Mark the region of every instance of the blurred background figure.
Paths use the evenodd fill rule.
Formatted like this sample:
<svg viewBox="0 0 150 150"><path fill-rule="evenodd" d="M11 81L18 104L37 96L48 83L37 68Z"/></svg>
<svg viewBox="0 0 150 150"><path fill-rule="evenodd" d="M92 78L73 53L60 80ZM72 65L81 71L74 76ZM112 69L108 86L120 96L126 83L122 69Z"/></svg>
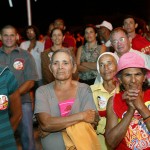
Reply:
<svg viewBox="0 0 150 150"><path fill-rule="evenodd" d="M146 54L150 54L150 41L148 41L144 36L143 37L141 32L140 34L136 32L136 28L138 27L138 23L136 17L131 15L125 15L123 19L123 28L127 31L131 44L133 49L137 50Z"/></svg>
<svg viewBox="0 0 150 150"><path fill-rule="evenodd" d="M54 20L53 24L55 28L59 28L63 30L65 34L64 35L63 46L68 48L72 47L70 48L73 48L74 52L76 51L76 40L75 39L72 35L68 34L66 27L65 22L63 19L59 18L55 20ZM45 51L46 50L51 47L45 46L46 47Z"/></svg>
<svg viewBox="0 0 150 150"><path fill-rule="evenodd" d="M79 81L86 84L90 85L94 84L94 82L98 72L97 71L96 65L97 59L99 56L101 54L106 51L106 46L104 45L99 45L97 39L97 30L94 24L89 24L85 26L84 31L85 44L82 45L78 48L76 58L77 56L77 65L79 73Z"/></svg>
<svg viewBox="0 0 150 150"><path fill-rule="evenodd" d="M112 24L109 22L104 20L101 24L95 26L98 28L97 34L98 33L97 35L98 39L97 37L99 44L104 44L107 48L106 52L107 51L110 52L114 52L114 50L111 44L110 39L110 34L113 28Z"/></svg>
<svg viewBox="0 0 150 150"><path fill-rule="evenodd" d="M75 33L74 35L76 42L76 47L77 49L82 45L84 44L84 36L81 36L83 35L79 32Z"/></svg>
<svg viewBox="0 0 150 150"><path fill-rule="evenodd" d="M0 48L2 45L2 41L0 39Z"/></svg>
<svg viewBox="0 0 150 150"><path fill-rule="evenodd" d="M42 52L41 55L41 63L42 71L43 83L46 84L50 83L50 82L54 81L54 77L49 68L50 61L52 54L56 51L60 49L67 49L65 50L69 49L73 54L74 56L74 51L72 47L66 48L68 47L63 46L63 42L65 37L64 32L65 31L57 27L56 27L54 28L53 28L51 32L50 37L53 43L54 44L50 47L52 48L47 49L47 50ZM78 73L77 70L75 74L73 74L73 79L78 79Z"/></svg>
<svg viewBox="0 0 150 150"><path fill-rule="evenodd" d="M42 75L41 66L41 52L45 51L44 50L44 45L43 43L39 41L40 36L40 32L38 28L34 25L30 25L32 26L27 26L25 29L25 41L24 41L20 44L20 48L21 48L30 52L32 55L35 61L38 74L39 78L39 80L35 82L35 91L39 86L43 85Z"/></svg>
<svg viewBox="0 0 150 150"><path fill-rule="evenodd" d="M54 27L54 23L52 22L51 24L50 22L47 33L44 37L44 50L49 49L53 44L53 43L50 37L51 32Z"/></svg>

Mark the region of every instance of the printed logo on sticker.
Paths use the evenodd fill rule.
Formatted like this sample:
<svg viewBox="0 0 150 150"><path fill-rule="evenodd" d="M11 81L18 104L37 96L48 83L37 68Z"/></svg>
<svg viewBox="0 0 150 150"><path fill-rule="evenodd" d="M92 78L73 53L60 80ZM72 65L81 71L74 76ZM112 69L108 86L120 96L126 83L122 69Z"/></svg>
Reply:
<svg viewBox="0 0 150 150"><path fill-rule="evenodd" d="M23 70L24 68L24 60L22 59L16 59L14 62L13 67L17 70Z"/></svg>
<svg viewBox="0 0 150 150"><path fill-rule="evenodd" d="M8 106L8 97L5 95L0 95L0 110L5 110Z"/></svg>
<svg viewBox="0 0 150 150"><path fill-rule="evenodd" d="M98 101L98 105L100 109L102 109L106 108L107 102L106 98L102 96L98 96L97 99Z"/></svg>

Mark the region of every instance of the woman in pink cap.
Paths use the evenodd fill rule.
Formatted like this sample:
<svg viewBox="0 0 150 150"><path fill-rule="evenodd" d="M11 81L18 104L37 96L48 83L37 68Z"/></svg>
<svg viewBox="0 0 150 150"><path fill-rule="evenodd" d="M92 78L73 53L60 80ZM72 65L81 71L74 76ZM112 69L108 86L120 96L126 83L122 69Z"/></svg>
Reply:
<svg viewBox="0 0 150 150"><path fill-rule="evenodd" d="M110 147L111 147L116 150L128 150L132 149L137 150L150 150L150 94L150 89L148 86L147 78L146 75L149 71L145 66L143 58L136 54L132 52L129 52L120 57L118 64L118 68L116 76L117 76L120 82L121 88L121 89L120 93L116 94L112 97L109 99L107 107L107 112L106 133L105 131L106 140Z"/></svg>

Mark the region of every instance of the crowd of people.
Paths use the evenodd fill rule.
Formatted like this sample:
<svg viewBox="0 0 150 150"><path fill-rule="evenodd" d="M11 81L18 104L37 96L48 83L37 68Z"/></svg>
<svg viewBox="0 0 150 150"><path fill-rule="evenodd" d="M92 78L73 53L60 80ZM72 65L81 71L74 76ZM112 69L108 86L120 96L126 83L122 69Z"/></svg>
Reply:
<svg viewBox="0 0 150 150"><path fill-rule="evenodd" d="M36 120L39 132L38 132L43 150L124 150L150 150L150 47L149 34L150 30L146 27L138 28L138 20L135 16L127 15L122 19L122 24L114 28L111 22L104 20L96 25L91 23L85 25L81 32L75 36L68 31L66 27L65 22L62 18L58 18L49 24L47 35L41 36L40 31L35 25L27 26L24 30L24 38L20 40L20 35L15 27L11 25L5 25L0 32L0 38L1 42L0 47L0 81L1 85L0 100L0 149L7 150L17 150L15 135L17 131L21 142L22 150L36 150L35 141L33 133L33 124ZM141 30L146 28L148 30Z"/></svg>

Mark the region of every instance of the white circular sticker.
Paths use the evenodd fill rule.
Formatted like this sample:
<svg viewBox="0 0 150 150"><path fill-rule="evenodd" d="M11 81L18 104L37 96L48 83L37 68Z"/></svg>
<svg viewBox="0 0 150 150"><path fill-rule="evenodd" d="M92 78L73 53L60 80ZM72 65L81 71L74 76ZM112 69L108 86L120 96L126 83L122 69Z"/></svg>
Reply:
<svg viewBox="0 0 150 150"><path fill-rule="evenodd" d="M8 106L8 97L5 95L0 95L0 110L5 110Z"/></svg>
<svg viewBox="0 0 150 150"><path fill-rule="evenodd" d="M19 61L15 61L13 65L13 67L17 70L23 70L24 67L23 62L18 60Z"/></svg>

